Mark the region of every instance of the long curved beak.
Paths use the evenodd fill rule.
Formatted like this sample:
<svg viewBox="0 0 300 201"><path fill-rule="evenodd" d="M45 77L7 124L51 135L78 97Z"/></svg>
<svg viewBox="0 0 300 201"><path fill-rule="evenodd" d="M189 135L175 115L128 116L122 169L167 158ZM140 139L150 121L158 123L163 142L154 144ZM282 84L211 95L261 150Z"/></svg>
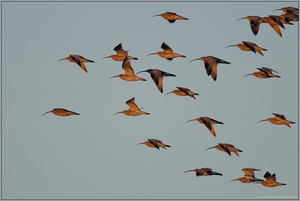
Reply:
<svg viewBox="0 0 300 201"><path fill-rule="evenodd" d="M47 111L49 112L45 112L43 115L42 113L42 116L48 113L51 113L51 111Z"/></svg>
<svg viewBox="0 0 300 201"><path fill-rule="evenodd" d="M210 149L214 148L215 147L210 147L205 150L206 151Z"/></svg>
<svg viewBox="0 0 300 201"><path fill-rule="evenodd" d="M67 58L61 58L63 59L59 59L58 61L65 60Z"/></svg>
<svg viewBox="0 0 300 201"><path fill-rule="evenodd" d="M187 123L191 121L196 121L196 119L192 119L185 122Z"/></svg>
<svg viewBox="0 0 300 201"><path fill-rule="evenodd" d="M142 143L135 144L137 145L144 144L144 142L140 142Z"/></svg>
<svg viewBox="0 0 300 201"><path fill-rule="evenodd" d="M146 56L158 54L156 53L151 53Z"/></svg>
<svg viewBox="0 0 300 201"><path fill-rule="evenodd" d="M140 71L135 74L138 74L142 72L147 72L147 70L142 70L144 71Z"/></svg>
<svg viewBox="0 0 300 201"><path fill-rule="evenodd" d="M194 171L192 170L186 170L188 171L184 171L183 173L190 172Z"/></svg>
<svg viewBox="0 0 300 201"><path fill-rule="evenodd" d="M189 62L195 61L196 60L200 60L200 58L198 58L196 59L190 60Z"/></svg>
<svg viewBox="0 0 300 201"><path fill-rule="evenodd" d="M230 46L226 46L225 48L237 46L235 45L228 45Z"/></svg>
<svg viewBox="0 0 300 201"><path fill-rule="evenodd" d="M171 93L173 93L173 91L167 93L164 95L167 95Z"/></svg>
<svg viewBox="0 0 300 201"><path fill-rule="evenodd" d="M114 78L119 76L117 75L115 76L113 76L108 79Z"/></svg>
<svg viewBox="0 0 300 201"><path fill-rule="evenodd" d="M237 21L242 19L246 19L246 17L242 17L242 18L237 19Z"/></svg>
<svg viewBox="0 0 300 201"><path fill-rule="evenodd" d="M265 120L261 120L256 123L259 123L263 121L267 121L269 119L263 119Z"/></svg>
<svg viewBox="0 0 300 201"><path fill-rule="evenodd" d="M151 17L160 16L160 14L159 14L155 15L154 15Z"/></svg>
<svg viewBox="0 0 300 201"><path fill-rule="evenodd" d="M110 56L105 56L107 57L103 57L102 60L106 58L110 58Z"/></svg>
<svg viewBox="0 0 300 201"><path fill-rule="evenodd" d="M281 9L276 9L271 12L273 12Z"/></svg>
<svg viewBox="0 0 300 201"><path fill-rule="evenodd" d="M123 113L122 112L118 112L113 115L119 114Z"/></svg>
<svg viewBox="0 0 300 201"><path fill-rule="evenodd" d="M234 179L228 182L236 181L239 179Z"/></svg>
<svg viewBox="0 0 300 201"><path fill-rule="evenodd" d="M244 77L251 75L252 75L252 73L250 74L246 74Z"/></svg>

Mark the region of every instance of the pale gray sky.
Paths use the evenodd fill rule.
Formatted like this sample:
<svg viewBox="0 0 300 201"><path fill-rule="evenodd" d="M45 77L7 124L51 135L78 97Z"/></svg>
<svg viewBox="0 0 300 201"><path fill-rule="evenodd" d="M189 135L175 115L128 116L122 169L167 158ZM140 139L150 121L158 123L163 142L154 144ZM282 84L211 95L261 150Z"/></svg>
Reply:
<svg viewBox="0 0 300 201"><path fill-rule="evenodd" d="M298 7L298 1L284 2L123 2L2 2L2 199L185 199L246 199L269 198L298 198L299 170L298 94L299 52L299 38L298 21L282 30L283 38L279 37L268 24L261 24L259 32L256 36L251 31L249 21L236 19L250 15L266 16L279 15L283 12L272 10L289 6ZM148 73L139 74L146 82L126 82L118 78L108 79L112 76L122 73L121 62L101 58L115 53L112 49L120 43L132 55L140 60L130 62L136 72L152 68L157 68L178 76L164 78L164 93L160 94ZM288 185L274 188L228 181L243 176L243 167L263 169L255 175L261 179L266 171L276 173L278 181ZM193 59L210 55L232 62L218 65L218 78L215 82L206 74L203 61L188 62ZM139 107L151 115L134 117L112 114L127 109L125 102L134 96ZM176 52L188 56L168 61L157 56L145 56L150 53L159 51L163 41ZM264 56L225 46L240 43L245 40L253 42L267 49ZM253 76L243 77L264 65L280 72L281 79L259 79ZM206 115L224 123L224 125L215 125L216 137L210 134L203 124L185 121ZM268 122L256 123L260 120L272 117L272 113L284 114L289 120L297 122L291 129L283 125L279 127ZM68 60L56 62L70 54L78 54L96 62L87 64L88 74ZM238 157L213 149L204 150L221 142L229 143L244 151ZM159 150L136 144L149 138L156 138L171 146L168 150ZM177 86L187 87L198 93L197 99L164 94L173 90ZM187 170L208 166L224 176L196 177L195 173L182 173ZM190 19L171 24L162 18L153 16L167 11L175 12ZM44 112L59 107L78 112L80 116L60 117L51 114L41 116Z"/></svg>

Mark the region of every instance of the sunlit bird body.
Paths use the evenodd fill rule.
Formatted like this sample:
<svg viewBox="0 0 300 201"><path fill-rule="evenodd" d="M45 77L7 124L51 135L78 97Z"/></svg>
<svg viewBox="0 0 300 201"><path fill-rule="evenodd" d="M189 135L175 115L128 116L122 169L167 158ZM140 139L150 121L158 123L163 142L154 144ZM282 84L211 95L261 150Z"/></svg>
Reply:
<svg viewBox="0 0 300 201"><path fill-rule="evenodd" d="M200 117L198 118L189 120L185 123L192 121L198 121L200 123L204 124L206 127L211 133L212 134L216 137L216 134L213 124L223 124L225 123L216 120L209 117Z"/></svg>
<svg viewBox="0 0 300 201"><path fill-rule="evenodd" d="M73 62L80 66L85 72L88 72L86 67L84 63L86 62L90 62L94 63L94 61L87 59L79 55L71 54L68 57L64 58L63 58L57 61L65 60L69 60L67 61Z"/></svg>
<svg viewBox="0 0 300 201"><path fill-rule="evenodd" d="M204 61L206 71L208 76L212 75L211 76L214 81L216 81L217 77L217 67L219 63L226 64L231 64L230 62L223 60L213 56L205 56L203 57L191 60L190 62L197 60L201 60Z"/></svg>
<svg viewBox="0 0 300 201"><path fill-rule="evenodd" d="M122 79L122 80L129 81L146 81L146 79L136 76L130 62L127 58L128 57L126 57L122 64L122 68L124 69L125 73L126 74L121 74L111 77L112 78L118 77Z"/></svg>
<svg viewBox="0 0 300 201"><path fill-rule="evenodd" d="M191 91L190 89L182 87L177 87L177 90L174 90L165 94L166 95L172 93L173 93L179 96L189 96L193 98L193 99L197 99L195 97L195 95L199 95L200 94Z"/></svg>
<svg viewBox="0 0 300 201"><path fill-rule="evenodd" d="M173 23L177 20L188 20L188 18L181 16L173 12L167 12L160 14L152 16L152 17L159 16L160 16L165 19L171 23Z"/></svg>
<svg viewBox="0 0 300 201"><path fill-rule="evenodd" d="M285 116L281 114L273 113L272 114L276 116L272 118L269 118L262 120L257 123L259 123L263 121L268 121L273 124L278 125L285 125L289 127L289 129L290 127L291 129L290 124L294 124L296 123L288 120L287 120Z"/></svg>
<svg viewBox="0 0 300 201"><path fill-rule="evenodd" d="M299 12L298 8L292 7L284 7L277 9L276 9L272 11L280 10L286 14L298 14Z"/></svg>
<svg viewBox="0 0 300 201"><path fill-rule="evenodd" d="M166 59L171 61L173 58L182 57L184 58L187 57L181 54L175 53L168 45L163 42L161 46L161 48L165 51L161 52L157 52L148 54L147 56L151 55L155 55L156 54L163 58L167 58Z"/></svg>
<svg viewBox="0 0 300 201"><path fill-rule="evenodd" d="M169 73L163 71L158 69L150 69L142 71L141 71L136 74L138 74L142 72L148 72L151 76L151 77L156 85L158 89L162 94L163 92L163 77L165 76L169 76L176 77L176 75Z"/></svg>
<svg viewBox="0 0 300 201"><path fill-rule="evenodd" d="M239 156L238 152L242 152L243 151L235 147L234 146L234 145L226 143L217 143L219 144L212 147L207 148L205 151L209 149L215 148L216 149L220 151L225 152L231 156L231 152L232 152L238 156Z"/></svg>
<svg viewBox="0 0 300 201"><path fill-rule="evenodd" d="M292 25L294 24L290 22L297 22L298 20L298 16L299 18L298 14L284 14L280 15L280 16L282 24L287 24Z"/></svg>
<svg viewBox="0 0 300 201"><path fill-rule="evenodd" d="M267 49L260 47L254 43L246 41L242 41L242 44L230 45L225 48L230 47L231 47L235 46L242 50L243 51L251 51L255 53L257 52L258 53L263 56L265 55L261 52L263 51L267 51Z"/></svg>
<svg viewBox="0 0 300 201"><path fill-rule="evenodd" d="M121 114L122 113L128 116L134 116L145 115L149 115L150 113L142 111L138 107L135 103L135 99L134 97L130 99L131 100L126 101L126 104L130 107L128 108L130 109L119 112L118 112L113 115L117 114Z"/></svg>
<svg viewBox="0 0 300 201"><path fill-rule="evenodd" d="M53 110L46 112L43 114L42 115L42 116L48 113L52 113L58 116L64 117L67 116L76 115L80 115L77 113L72 111L66 110L68 109L58 108L54 108Z"/></svg>
<svg viewBox="0 0 300 201"><path fill-rule="evenodd" d="M121 43L117 45L113 50L117 52L116 53L115 55L110 55L102 58L102 59L109 58L110 58L116 61L124 61L127 56L128 61L129 60L138 60L138 58L134 57L128 55L128 53L129 49L128 51L124 51L122 47L122 44Z"/></svg>
<svg viewBox="0 0 300 201"><path fill-rule="evenodd" d="M146 139L149 141L142 142L137 144L137 145L141 144L145 144L147 146L151 148L155 148L160 149L160 147L161 147L166 150L166 147L170 147L172 146L162 143L162 141L155 139Z"/></svg>
<svg viewBox="0 0 300 201"><path fill-rule="evenodd" d="M260 179L259 179L255 177L255 175L254 171L261 171L260 169L250 168L243 168L242 170L244 173L244 177L242 177L235 179L234 179L229 182L235 181L239 181L243 183L250 183L262 181L264 180Z"/></svg>
<svg viewBox="0 0 300 201"><path fill-rule="evenodd" d="M245 75L244 77L247 76L252 75L256 77L264 79L265 78L280 78L280 76L273 73L274 72L278 74L279 74L278 72L270 68L266 67L262 67L260 68L256 68L260 71L256 72L254 72L250 74Z"/></svg>
<svg viewBox="0 0 300 201"><path fill-rule="evenodd" d="M284 183L280 183L276 181L276 175L275 173L271 175L268 171L267 171L264 176L265 180L266 179L265 181L260 181L256 183L259 183L266 187L273 187L285 185L288 185Z"/></svg>
<svg viewBox="0 0 300 201"><path fill-rule="evenodd" d="M200 169L188 170L183 172L183 173L190 172L195 172L197 177L202 176L209 176L216 175L223 176L222 174L211 170L213 169L211 168L202 168Z"/></svg>
<svg viewBox="0 0 300 201"><path fill-rule="evenodd" d="M259 30L259 27L261 23L261 20L262 18L258 16L245 16L247 17L243 17L236 20L245 19L246 19L250 21L250 26L252 31L254 35L258 35L257 34Z"/></svg>
<svg viewBox="0 0 300 201"><path fill-rule="evenodd" d="M264 17L260 20L264 23L268 23L277 34L282 37L282 34L280 28L281 26L284 30L285 29L284 24L283 26L282 20L280 16L272 15L267 16L269 17Z"/></svg>

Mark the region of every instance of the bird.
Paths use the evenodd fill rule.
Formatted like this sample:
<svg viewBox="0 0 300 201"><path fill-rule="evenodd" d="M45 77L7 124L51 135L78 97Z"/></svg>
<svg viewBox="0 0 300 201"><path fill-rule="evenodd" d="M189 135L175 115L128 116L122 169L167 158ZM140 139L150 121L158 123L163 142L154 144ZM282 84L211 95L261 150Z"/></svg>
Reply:
<svg viewBox="0 0 300 201"><path fill-rule="evenodd" d="M263 17L261 20L262 23L268 23L277 34L281 37L282 37L282 34L280 28L281 26L284 30L285 28L282 22L282 18L279 16L274 15L270 15L267 17Z"/></svg>
<svg viewBox="0 0 300 201"><path fill-rule="evenodd" d="M266 187L273 187L285 185L288 185L284 183L280 183L276 181L276 175L275 173L271 175L271 173L267 171L264 176L265 180L266 179L265 181L261 181L257 182L257 183L261 184Z"/></svg>
<svg viewBox="0 0 300 201"><path fill-rule="evenodd" d="M155 148L160 149L160 147L161 147L166 150L166 147L170 147L172 146L162 143L162 141L155 139L146 139L149 141L142 142L137 144L137 145L141 144L145 144L147 146L151 148Z"/></svg>
<svg viewBox="0 0 300 201"><path fill-rule="evenodd" d="M177 87L177 90L174 90L165 94L166 95L172 93L173 93L179 96L189 96L193 98L193 99L197 99L195 97L195 95L199 95L200 94L191 91L190 89L182 87Z"/></svg>
<svg viewBox="0 0 300 201"><path fill-rule="evenodd" d="M287 24L292 25L294 24L290 22L294 22L298 21L298 14L282 14L278 17L280 17L282 24Z"/></svg>
<svg viewBox="0 0 300 201"><path fill-rule="evenodd" d="M163 58L165 58L170 61L174 58L181 57L185 58L187 57L181 54L175 53L167 44L163 42L161 46L161 48L165 51L161 52L157 52L148 54L147 56L151 55L155 55L156 54Z"/></svg>
<svg viewBox="0 0 300 201"><path fill-rule="evenodd" d="M138 107L135 103L134 100L135 102L135 97L132 98L125 102L127 103L126 104L130 107L129 108L128 110L124 110L120 112L115 113L114 115L123 113L124 114L128 116L134 116L145 115L149 115L150 113L142 111Z"/></svg>
<svg viewBox="0 0 300 201"><path fill-rule="evenodd" d="M243 168L242 170L244 173L244 177L242 177L235 179L234 179L229 182L235 181L239 181L243 183L251 183L260 181L264 181L261 179L259 179L255 177L255 175L254 171L261 171L260 169L252 168Z"/></svg>
<svg viewBox="0 0 300 201"><path fill-rule="evenodd" d="M53 110L46 112L43 114L42 115L42 116L48 113L52 113L58 116L62 116L62 117L74 115L80 115L77 113L72 111L66 110L68 109L58 108L54 108Z"/></svg>
<svg viewBox="0 0 300 201"><path fill-rule="evenodd" d="M209 149L215 148L220 151L225 152L231 156L231 152L235 153L238 157L239 156L238 152L243 152L243 151L239 149L234 147L234 145L226 143L217 143L219 144L212 147L207 148L205 151Z"/></svg>
<svg viewBox="0 0 300 201"><path fill-rule="evenodd" d="M235 46L242 50L243 51L251 51L255 53L257 52L258 53L263 56L265 55L261 52L263 51L267 51L267 49L260 47L254 43L246 41L242 41L243 44L240 44L230 45L225 48Z"/></svg>
<svg viewBox="0 0 300 201"><path fill-rule="evenodd" d="M258 16L245 16L247 17L243 17L236 20L245 19L246 19L250 21L250 26L252 31L254 35L258 35L257 34L259 30L259 27L262 21L261 20L262 18Z"/></svg>
<svg viewBox="0 0 300 201"><path fill-rule="evenodd" d="M151 76L151 77L156 85L158 89L162 94L163 92L163 77L165 76L169 76L176 77L176 75L166 72L163 71L158 69L146 69L148 70L141 71L136 74L138 74L142 72L148 72Z"/></svg>
<svg viewBox="0 0 300 201"><path fill-rule="evenodd" d="M214 124L223 124L225 123L216 120L209 117L200 117L198 118L189 120L185 123L192 121L198 121L200 123L204 124L209 131L216 137L216 133L214 128L213 125Z"/></svg>
<svg viewBox="0 0 300 201"><path fill-rule="evenodd" d="M247 76L252 75L256 77L264 79L265 78L270 78L274 77L276 78L280 78L280 76L272 73L274 72L278 74L279 74L278 72L270 68L266 67L262 67L260 68L256 68L260 71L256 72L254 72L250 74L245 75L244 77Z"/></svg>
<svg viewBox="0 0 300 201"><path fill-rule="evenodd" d="M205 56L203 57L191 60L190 62L197 60L201 60L204 61L206 71L208 76L212 75L211 76L214 81L216 81L217 77L217 67L219 63L227 64L231 64L230 62L223 60L213 56Z"/></svg>
<svg viewBox="0 0 300 201"><path fill-rule="evenodd" d="M298 8L292 7L284 7L277 9L276 9L272 11L280 10L286 14L298 14L299 12Z"/></svg>
<svg viewBox="0 0 300 201"><path fill-rule="evenodd" d="M122 80L129 81L146 81L146 79L136 76L130 62L127 57L126 57L123 62L122 65L123 70L124 68L125 74L121 74L111 77L112 78L118 77L122 79Z"/></svg>
<svg viewBox="0 0 300 201"><path fill-rule="evenodd" d="M188 18L181 16L173 12L167 12L160 14L152 16L152 17L159 16L160 16L165 19L171 23L173 23L177 20L188 20Z"/></svg>
<svg viewBox="0 0 300 201"><path fill-rule="evenodd" d="M212 171L212 168L205 168L207 167L203 168L191 170L184 171L183 173L190 172L195 172L197 177L202 176L208 176L215 175L224 176L220 173Z"/></svg>
<svg viewBox="0 0 300 201"><path fill-rule="evenodd" d="M94 61L87 59L79 55L74 54L70 54L68 57L57 60L59 61L64 60L68 60L68 61L77 63L86 73L88 72L86 67L84 63L86 62L90 62L94 63Z"/></svg>
<svg viewBox="0 0 300 201"><path fill-rule="evenodd" d="M285 116L281 114L275 113L271 113L276 116L272 118L268 118L263 120L258 121L258 123L262 122L263 121L268 121L273 124L278 125L285 125L289 127L290 128L291 128L290 124L295 124L295 122L287 120Z"/></svg>
<svg viewBox="0 0 300 201"><path fill-rule="evenodd" d="M128 60L138 60L138 58L134 57L128 55L128 53L129 49L128 51L124 51L122 47L122 44L121 43L117 45L113 50L117 52L116 53L115 55L110 55L102 58L102 59L109 58L110 58L116 61L125 61L123 60L127 57Z"/></svg>

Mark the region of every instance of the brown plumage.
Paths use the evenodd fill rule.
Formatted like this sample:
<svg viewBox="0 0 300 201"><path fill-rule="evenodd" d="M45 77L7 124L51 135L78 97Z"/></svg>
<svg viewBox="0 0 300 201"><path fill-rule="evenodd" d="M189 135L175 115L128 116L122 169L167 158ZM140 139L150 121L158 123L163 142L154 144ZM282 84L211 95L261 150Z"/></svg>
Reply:
<svg viewBox="0 0 300 201"><path fill-rule="evenodd" d="M190 89L182 87L177 87L177 90L174 90L165 94L166 95L172 93L173 93L179 96L189 96L193 98L193 99L197 99L195 97L195 95L199 95L200 94L191 91Z"/></svg>
<svg viewBox="0 0 300 201"><path fill-rule="evenodd" d="M128 51L124 51L122 47L122 44L121 43L117 45L113 50L117 52L116 53L115 55L110 55L102 58L102 59L109 58L110 58L116 61L124 61L127 56L128 61L129 60L138 60L138 58L134 57L128 55L128 53L129 49Z"/></svg>
<svg viewBox="0 0 300 201"><path fill-rule="evenodd" d="M200 123L204 124L209 131L216 137L216 133L214 128L213 125L214 124L223 124L225 123L216 120L209 117L200 117L198 118L189 120L185 123L192 121L198 121Z"/></svg>
<svg viewBox="0 0 300 201"><path fill-rule="evenodd" d="M263 17L261 20L262 23L268 23L277 34L281 37L282 37L282 34L280 28L281 26L284 30L285 29L284 25L283 25L281 17L274 15L270 15L267 17Z"/></svg>
<svg viewBox="0 0 300 201"><path fill-rule="evenodd" d="M255 175L254 171L261 171L260 169L250 168L243 168L242 170L244 173L244 177L242 177L235 179L234 179L229 182L234 181L239 181L243 183L250 183L262 181L264 180L260 179L259 179L255 177Z"/></svg>
<svg viewBox="0 0 300 201"><path fill-rule="evenodd" d="M181 16L173 12L167 12L160 14L152 16L152 17L159 16L160 16L165 19L171 23L173 23L177 20L188 20L188 18Z"/></svg>
<svg viewBox="0 0 300 201"><path fill-rule="evenodd" d="M268 171L267 171L264 176L264 178L267 180L263 181L259 181L258 183L259 183L266 187L273 187L285 185L288 185L284 183L280 183L276 181L276 175L275 173L271 175Z"/></svg>
<svg viewBox="0 0 300 201"><path fill-rule="evenodd" d="M77 113L72 111L66 110L68 109L58 108L54 108L53 110L46 112L43 114L42 115L42 116L48 113L52 113L58 116L64 117L67 116L76 115L80 115Z"/></svg>
<svg viewBox="0 0 300 201"><path fill-rule="evenodd" d="M134 97L130 99L131 100L126 101L126 103L129 107L129 109L128 110L124 110L120 112L115 113L114 115L116 114L120 114L122 113L128 116L134 116L145 115L149 115L150 113L142 111L138 107L135 103L135 99Z"/></svg>
<svg viewBox="0 0 300 201"><path fill-rule="evenodd" d="M289 127L289 129L290 127L291 129L290 124L294 124L296 123L288 120L287 120L285 116L281 114L273 113L272 114L276 116L272 118L269 118L262 120L257 123L259 123L263 121L268 121L273 124L278 125L285 125Z"/></svg>
<svg viewBox="0 0 300 201"><path fill-rule="evenodd" d="M212 168L202 168L200 169L188 170L183 172L183 173L190 172L195 172L197 177L200 176L208 176L215 175L224 176L220 173L212 171Z"/></svg>
<svg viewBox="0 0 300 201"><path fill-rule="evenodd" d="M136 76L136 74L135 74L130 62L127 57L126 57L123 62L122 65L123 70L124 68L125 74L121 74L111 77L112 78L118 77L122 79L122 80L129 81L146 81L146 79Z"/></svg>
<svg viewBox="0 0 300 201"><path fill-rule="evenodd" d="M250 26L252 31L254 35L258 35L257 34L259 30L259 27L261 23L261 17L257 16L245 16L247 17L243 17L236 20L245 19L246 19L250 21Z"/></svg>
<svg viewBox="0 0 300 201"><path fill-rule="evenodd" d="M298 14L299 12L298 8L292 7L284 7L277 9L276 9L272 11L280 10L286 14Z"/></svg>
<svg viewBox="0 0 300 201"><path fill-rule="evenodd" d="M242 152L243 151L235 147L234 146L234 145L226 143L217 143L219 144L212 147L207 148L205 151L209 149L215 148L216 149L220 151L225 152L231 156L231 152L235 153L238 157L239 156L238 152Z"/></svg>
<svg viewBox="0 0 300 201"><path fill-rule="evenodd" d="M242 41L242 44L230 45L225 48L230 47L231 47L235 46L242 50L243 51L251 51L255 53L257 52L258 53L263 56L265 55L261 52L263 51L267 51L267 49L260 47L254 43L246 41Z"/></svg>
<svg viewBox="0 0 300 201"><path fill-rule="evenodd" d="M147 146L151 148L155 148L160 149L160 147L161 147L166 150L166 147L170 147L172 146L162 143L162 141L155 139L146 139L149 141L142 142L137 144L137 145L141 144L145 144Z"/></svg>
<svg viewBox="0 0 300 201"><path fill-rule="evenodd" d="M79 55L71 54L68 57L64 58L63 58L57 61L66 60L67 60L71 62L75 62L78 65L86 72L88 72L86 67L84 63L86 62L90 62L94 63L94 61L87 59Z"/></svg>
<svg viewBox="0 0 300 201"><path fill-rule="evenodd" d="M213 56L205 56L203 57L191 60L190 62L197 60L201 60L204 61L206 71L208 76L212 75L211 76L214 81L216 81L217 77L217 67L219 63L227 64L231 64L230 62L223 60Z"/></svg>
<svg viewBox="0 0 300 201"><path fill-rule="evenodd" d="M245 75L244 77L247 76L252 75L256 77L264 79L267 78L280 78L280 76L273 73L274 72L278 74L279 74L278 72L270 68L266 67L262 67L260 68L256 68L260 71L256 72L254 72L250 74Z"/></svg>
<svg viewBox="0 0 300 201"><path fill-rule="evenodd" d="M163 58L165 58L170 61L174 58L181 57L185 58L186 56L176 53L166 44L163 42L161 46L161 48L165 51L161 52L157 52L148 54L147 56L151 55L155 55L156 54Z"/></svg>

